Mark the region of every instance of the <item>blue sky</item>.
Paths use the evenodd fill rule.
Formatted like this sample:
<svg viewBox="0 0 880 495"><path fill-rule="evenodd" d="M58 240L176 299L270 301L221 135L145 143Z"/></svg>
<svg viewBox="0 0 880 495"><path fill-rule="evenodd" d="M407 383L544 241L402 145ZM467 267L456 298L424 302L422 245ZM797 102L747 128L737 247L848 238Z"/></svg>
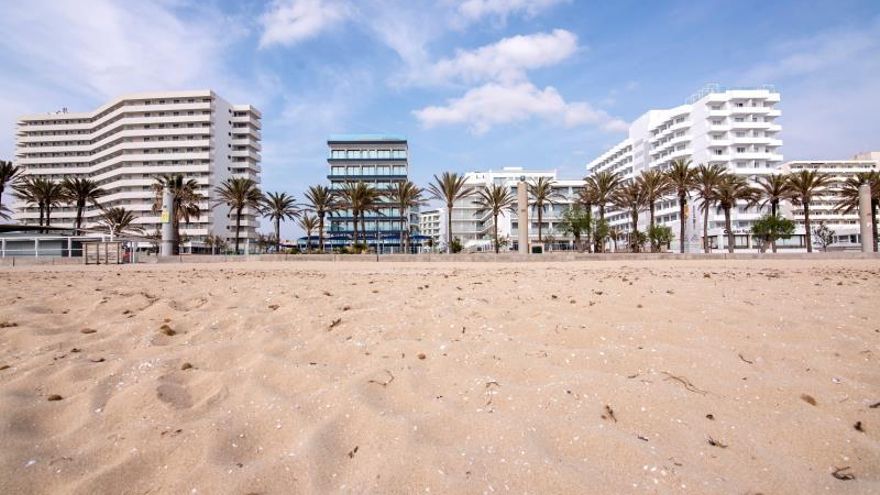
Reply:
<svg viewBox="0 0 880 495"><path fill-rule="evenodd" d="M263 111L263 188L289 191L299 197L306 186L326 180L326 138L331 133L384 132L406 135L410 139L412 180L423 186L440 170L471 171L517 165L529 168L556 168L565 179L582 176L586 162L622 138L625 125L650 108L678 105L706 83L739 86L774 84L782 95L784 158L846 158L859 151L880 148L880 1L595 2L556 0L440 0L433 2L378 0L322 0L222 1L0 0L0 158L13 156L15 116L67 107L74 111L89 110L114 97L144 90L211 88L234 103L252 103Z"/></svg>

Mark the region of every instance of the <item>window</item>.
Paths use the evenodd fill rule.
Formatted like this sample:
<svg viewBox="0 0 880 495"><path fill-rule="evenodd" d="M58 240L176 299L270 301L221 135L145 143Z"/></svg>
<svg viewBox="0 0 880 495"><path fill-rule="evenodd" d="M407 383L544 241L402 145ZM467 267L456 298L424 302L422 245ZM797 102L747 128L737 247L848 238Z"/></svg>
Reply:
<svg viewBox="0 0 880 495"><path fill-rule="evenodd" d="M745 147L737 147L736 150L737 153L745 153L746 149Z"/></svg>

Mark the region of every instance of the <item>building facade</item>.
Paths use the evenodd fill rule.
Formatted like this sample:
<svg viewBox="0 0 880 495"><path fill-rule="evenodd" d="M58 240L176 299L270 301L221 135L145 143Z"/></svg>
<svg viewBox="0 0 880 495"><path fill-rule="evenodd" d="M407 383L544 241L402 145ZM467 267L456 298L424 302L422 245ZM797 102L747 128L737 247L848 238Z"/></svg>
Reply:
<svg viewBox="0 0 880 495"><path fill-rule="evenodd" d="M469 196L455 202L452 211L452 238L459 238L465 250L493 250L493 218L489 211L481 212L479 207L475 202L475 194L479 189L488 187L494 184L508 188L515 198L519 181L523 178L528 184L542 177L552 179L554 190L558 196L551 205L545 205L542 217L542 236L545 242L550 242L558 248L570 247L572 239L557 227L563 213L572 203L576 202L578 193L584 184L584 180L559 180L555 170L545 171L532 171L517 167L504 167L501 171L471 172L465 174L465 182L470 192ZM515 206L513 210L504 212L498 217L498 234L502 244L502 249L517 249L519 222ZM538 241L538 224L536 207L531 205L529 211L530 216L529 237L531 241ZM445 245L449 238L446 234L446 215L444 207L441 211L441 244Z"/></svg>
<svg viewBox="0 0 880 495"><path fill-rule="evenodd" d="M16 164L22 168L24 176L40 176L55 181L78 177L92 179L107 193L97 201L100 206L88 205L84 213L84 228L96 228L102 208L123 207L137 215L135 225L149 235L160 230L160 215L153 210L155 195L153 188L157 177L167 174L179 174L198 183L203 198L200 217L181 224L182 249L203 247L206 235L216 235L234 242L234 222L224 206L212 208L217 199L214 188L230 177L247 177L260 182L261 113L251 105L232 105L210 90L134 94L116 99L91 112L60 112L23 116L18 121L16 136ZM15 205L14 220L26 224L37 224L39 215L37 207L19 201ZM63 205L53 210L53 225L73 226L76 212L73 205ZM242 224L241 238L255 238L259 222L255 213L246 209Z"/></svg>
<svg viewBox="0 0 880 495"><path fill-rule="evenodd" d="M831 175L831 183L823 190L823 194L810 202L810 218L813 228L823 223L834 232L834 241L830 247L837 249L860 249L860 228L858 211L843 214L837 207L840 198L834 193L845 181L859 173L880 171L880 151L871 153L860 153L850 160L804 160L790 161L780 165L779 173L795 173L805 170ZM781 215L794 221L796 226L796 236L802 237L806 234L805 227L804 208L786 201L780 204ZM783 245L790 241L780 240Z"/></svg>
<svg viewBox="0 0 880 495"><path fill-rule="evenodd" d="M445 209L422 210L419 215L419 230L421 235L431 240L432 246L439 246L441 243L441 234L445 229L445 224L446 218L445 213Z"/></svg>
<svg viewBox="0 0 880 495"><path fill-rule="evenodd" d="M348 182L363 182L382 191L388 191L395 183L408 181L409 165L409 152L407 139L401 136L372 134L332 135L327 143L329 148L328 164L330 172L327 177L333 190L340 190ZM359 225L357 229L365 231L367 245L372 246L378 243L384 250L400 246L399 236L402 229L411 230L418 227L418 209L413 208L403 211L391 204L387 197L383 197L378 211L365 213L365 225ZM351 245L354 232L354 219L351 211L341 210L331 213L328 219L327 233L330 247L339 247Z"/></svg>
<svg viewBox="0 0 880 495"><path fill-rule="evenodd" d="M650 169L666 170L675 159L691 160L692 164L719 164L732 173L746 177L750 180L776 172L783 160L779 135L782 127L776 122L781 113L777 106L781 95L771 87L752 89L725 89L711 84L687 100L686 104L674 108L650 110L634 121L629 128L628 137L586 165L587 175L607 170L618 173L626 180L632 180L643 171ZM766 213L763 208L740 205L732 214L732 223L738 248L755 247L750 235L751 224ZM686 220L686 251L695 252L701 250L703 218L696 202L691 200ZM670 198L656 203L655 219L661 224L671 227L677 244L680 221L677 200ZM722 249L725 243L723 214L711 208L708 222L709 244ZM606 216L610 226L626 233L631 229L629 213L609 206ZM643 213L639 223L642 231L647 224L647 213Z"/></svg>

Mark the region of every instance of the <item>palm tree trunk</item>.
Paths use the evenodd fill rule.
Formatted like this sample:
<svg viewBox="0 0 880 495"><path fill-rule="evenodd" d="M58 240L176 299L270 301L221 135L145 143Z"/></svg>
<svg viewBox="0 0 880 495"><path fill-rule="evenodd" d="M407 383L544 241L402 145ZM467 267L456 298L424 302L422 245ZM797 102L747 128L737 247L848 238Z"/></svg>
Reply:
<svg viewBox="0 0 880 495"><path fill-rule="evenodd" d="M704 253L710 253L710 247L708 237L708 229L709 209L709 205L707 201L703 206L704 211L703 234L703 241Z"/></svg>
<svg viewBox="0 0 880 495"><path fill-rule="evenodd" d="M241 214L242 208L236 208L236 217L235 240L235 254L239 254L239 247L240 237L239 239L240 231L240 226Z"/></svg>
<svg viewBox="0 0 880 495"><path fill-rule="evenodd" d="M452 231L451 227L452 223L452 204L448 202L447 207L447 254L452 254Z"/></svg>
<svg viewBox="0 0 880 495"><path fill-rule="evenodd" d="M634 209L632 213L632 222L633 228L632 228L630 244L631 244L631 249L636 253L640 252L639 236L638 225L638 210Z"/></svg>
<svg viewBox="0 0 880 495"><path fill-rule="evenodd" d="M651 201L649 207L649 235L653 231L655 224L655 219L654 221L655 213L655 205L653 201ZM654 242L649 240L650 244L651 252L659 251L659 246L655 247Z"/></svg>
<svg viewBox="0 0 880 495"><path fill-rule="evenodd" d="M324 238L324 212L322 211L318 213L319 225L319 246L321 254L325 253Z"/></svg>
<svg viewBox="0 0 880 495"><path fill-rule="evenodd" d="M280 217L275 219L275 226L276 250L276 254L280 253L280 244L281 246L280 237Z"/></svg>
<svg viewBox="0 0 880 495"><path fill-rule="evenodd" d="M75 227L78 232L82 225L82 217L85 204L78 201L76 206L76 210Z"/></svg>
<svg viewBox="0 0 880 495"><path fill-rule="evenodd" d="M542 242L542 224L543 204L536 204L537 213L538 221L538 243Z"/></svg>
<svg viewBox="0 0 880 495"><path fill-rule="evenodd" d="M680 216L680 253L685 253L685 234L686 230L685 215L687 203L687 198L683 195L679 196Z"/></svg>
<svg viewBox="0 0 880 495"><path fill-rule="evenodd" d="M734 253L734 234L732 230L731 221L731 214L730 207L724 207L725 221L725 226L727 231L728 251L730 253Z"/></svg>
<svg viewBox="0 0 880 495"><path fill-rule="evenodd" d="M353 214L353 237L352 239L353 243L352 245L353 249L356 245L357 247L358 235L358 218L357 213Z"/></svg>
<svg viewBox="0 0 880 495"><path fill-rule="evenodd" d="M498 238L497 217L498 217L497 213L493 215L493 226L494 242L495 252L497 255L500 251L499 241Z"/></svg>
<svg viewBox="0 0 880 495"><path fill-rule="evenodd" d="M604 223L605 217L605 206L603 202L599 202L598 209L600 224ZM601 244L597 240L595 247L595 251L599 253L604 252L604 247L605 239L602 239ZM615 252L616 250L616 240L615 242Z"/></svg>
<svg viewBox="0 0 880 495"><path fill-rule="evenodd" d="M775 218L777 214L778 208L778 201L772 201L771 204L771 215ZM775 239L775 235L771 240L771 244L772 252L775 253L777 252L776 237Z"/></svg>
<svg viewBox="0 0 880 495"><path fill-rule="evenodd" d="M808 201L805 200L803 203L804 209L805 233L805 238L807 250L808 253L812 253L812 241L811 224L809 214L809 206Z"/></svg>

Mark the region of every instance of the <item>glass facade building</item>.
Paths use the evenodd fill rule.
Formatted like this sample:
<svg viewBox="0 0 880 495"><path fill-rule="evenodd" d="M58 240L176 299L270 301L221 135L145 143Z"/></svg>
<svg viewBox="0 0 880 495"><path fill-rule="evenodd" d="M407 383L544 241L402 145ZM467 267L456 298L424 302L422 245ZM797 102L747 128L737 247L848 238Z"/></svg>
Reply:
<svg viewBox="0 0 880 495"><path fill-rule="evenodd" d="M364 182L382 191L387 191L396 183L408 180L408 145L405 137L393 135L361 134L353 135L333 135L328 140L329 154L328 158L329 172L328 178L332 189L339 190L348 182ZM380 209L376 212L365 212L365 226L358 225L359 231L365 230L367 244L371 246L375 245L378 237L380 245L386 248L398 247L401 229L410 229L414 222L404 222L409 217L418 211L401 211L390 203L387 197L383 197ZM354 220L350 211L341 210L332 213L329 217L328 234L331 247L350 245L353 236Z"/></svg>

